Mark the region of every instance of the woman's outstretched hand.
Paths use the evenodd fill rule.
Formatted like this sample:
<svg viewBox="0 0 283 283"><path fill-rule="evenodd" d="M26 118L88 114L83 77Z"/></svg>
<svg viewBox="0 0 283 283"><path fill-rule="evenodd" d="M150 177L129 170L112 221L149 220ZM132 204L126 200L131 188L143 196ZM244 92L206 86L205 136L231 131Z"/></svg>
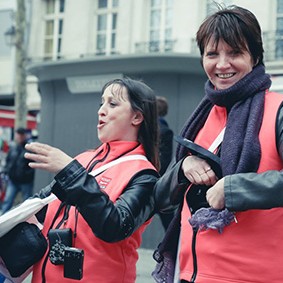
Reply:
<svg viewBox="0 0 283 283"><path fill-rule="evenodd" d="M30 152L25 153L25 158L34 161L29 163L30 168L39 169L45 170L49 172L57 174L74 159L59 149L42 143L36 142L31 142L33 143L26 144L25 148Z"/></svg>

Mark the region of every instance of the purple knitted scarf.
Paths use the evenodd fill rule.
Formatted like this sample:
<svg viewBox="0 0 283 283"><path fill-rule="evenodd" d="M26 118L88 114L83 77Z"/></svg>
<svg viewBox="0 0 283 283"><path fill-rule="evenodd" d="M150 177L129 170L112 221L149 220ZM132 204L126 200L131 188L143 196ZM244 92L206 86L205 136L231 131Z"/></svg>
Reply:
<svg viewBox="0 0 283 283"><path fill-rule="evenodd" d="M261 156L261 150L259 140L259 132L262 122L264 106L264 98L266 89L270 87L271 83L270 76L265 73L265 68L262 64L255 67L252 71L239 81L228 89L222 90L216 90L209 80L205 85L205 96L190 118L185 124L181 132L182 136L190 140L194 141L199 131L203 126L213 106L216 105L226 107L229 113L225 132L221 148L221 156L220 156L222 172L223 176L237 173L252 172L256 172L258 168ZM188 154L185 147L178 145L176 153L176 159L179 160ZM198 225L205 227L202 224Z"/></svg>

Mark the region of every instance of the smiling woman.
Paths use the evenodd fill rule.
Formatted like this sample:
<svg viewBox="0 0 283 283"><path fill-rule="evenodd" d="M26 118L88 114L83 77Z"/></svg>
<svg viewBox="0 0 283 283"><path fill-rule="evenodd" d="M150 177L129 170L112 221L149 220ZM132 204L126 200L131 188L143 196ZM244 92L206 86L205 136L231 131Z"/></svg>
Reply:
<svg viewBox="0 0 283 283"><path fill-rule="evenodd" d="M244 50L240 51L235 50L223 40L219 40L217 44L214 39L210 39L210 40L205 48L203 59L203 66L206 73L212 84L219 90L228 88L234 84L245 76L252 71L253 65L253 60L249 52Z"/></svg>
<svg viewBox="0 0 283 283"><path fill-rule="evenodd" d="M26 158L32 160L29 164L32 168L46 170L56 174L54 180L49 189L40 191L40 195L45 196L53 192L59 199L48 206L47 210L41 212L43 220L43 234L49 238L49 252L34 266L32 282L74 282L70 279L81 279L85 282L117 282L134 283L136 278L136 264L138 257L137 250L141 243L141 235L149 223L154 211L153 189L158 177L157 171L159 167L158 154L158 134L156 100L154 93L147 85L140 81L125 78L111 81L103 87L101 105L98 111L98 123L97 128L98 136L102 143L98 148L83 153L74 158L70 157L59 149L46 144L38 143L27 144L26 149L30 152L25 154ZM72 236L71 244L72 249L59 247L58 242L63 241L64 235ZM68 256L73 255L81 260L71 262Z"/></svg>
<svg viewBox="0 0 283 283"><path fill-rule="evenodd" d="M177 227L175 231L165 237L161 247L178 247L176 241L180 239L179 250L174 252L179 260L174 276L182 282L213 283L283 282L282 255L283 222L277 220L283 218L283 172L283 95L268 91L271 84L270 76L266 74L263 62L263 49L260 26L255 16L249 10L236 6L232 6L225 8L219 7L219 11L207 17L200 26L197 35L197 41L202 59L202 64L208 78L205 84L205 96L181 131L181 136L208 150L217 141L218 146L214 153L220 158L221 176L211 169L207 161L199 155L190 154L184 143L177 146L176 161L159 180L156 185L156 201L164 212L169 201L174 203L183 202L179 216L171 227ZM162 254L166 261L166 255L173 255L174 251L163 249ZM157 278L159 272L166 275L170 272L160 272L160 268L154 273ZM205 200L202 205L203 198L196 199L196 195L203 195ZM225 130L224 134L219 142L218 136ZM173 282L162 276L163 282ZM272 241L268 240L272 231ZM167 265L159 262L159 267ZM278 258L274 263L273 258ZM175 239L175 245L171 242ZM191 244L187 243L191 238ZM274 264L270 265L271 260Z"/></svg>

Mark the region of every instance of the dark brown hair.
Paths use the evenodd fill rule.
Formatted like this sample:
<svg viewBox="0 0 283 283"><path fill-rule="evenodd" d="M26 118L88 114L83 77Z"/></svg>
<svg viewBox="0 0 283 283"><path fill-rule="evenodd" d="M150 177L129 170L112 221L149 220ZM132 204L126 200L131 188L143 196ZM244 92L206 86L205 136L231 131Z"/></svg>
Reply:
<svg viewBox="0 0 283 283"><path fill-rule="evenodd" d="M116 84L126 88L131 106L134 111L140 111L142 114L144 119L139 130L138 136L138 140L144 147L147 159L154 165L157 170L159 170L159 152L158 154L159 140L158 121L157 108L156 97L152 89L147 85L141 81L136 80L128 78L123 78L119 79L115 79L106 83L102 89L102 94L106 88L111 85Z"/></svg>
<svg viewBox="0 0 283 283"><path fill-rule="evenodd" d="M255 65L263 64L263 55L264 51L263 46L260 26L254 14L248 10L238 6L233 5L225 8L218 6L218 11L207 17L201 25L197 33L196 39L202 58L206 47L210 39L213 39L217 47L217 45L221 39L234 49L240 51L248 51L252 57Z"/></svg>

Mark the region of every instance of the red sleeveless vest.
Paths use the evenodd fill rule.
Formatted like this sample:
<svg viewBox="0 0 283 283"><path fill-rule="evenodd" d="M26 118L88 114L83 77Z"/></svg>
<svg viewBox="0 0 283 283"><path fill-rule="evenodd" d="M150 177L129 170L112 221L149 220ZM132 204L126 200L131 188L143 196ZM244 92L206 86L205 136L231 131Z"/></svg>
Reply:
<svg viewBox="0 0 283 283"><path fill-rule="evenodd" d="M136 274L136 263L138 259L138 255L137 250L141 244L142 234L146 227L151 222L148 221L138 229L129 237L121 241L113 243L108 243L101 240L95 236L83 217L78 215L77 237L74 246L84 250L84 259L83 278L79 281L88 283L93 282L114 283L118 282L131 283L135 282ZM138 172L144 169L155 169L149 161L145 160L134 160L123 162L106 170L95 178L100 186L113 202L120 196L131 178ZM75 282L72 279L64 278L63 273L63 265L53 265L48 259L45 271L46 283L61 282ZM134 148L136 142L110 142L111 150L104 162L100 163L95 168L107 163L129 149ZM60 201L56 201L49 205L45 222L43 232L46 235L48 229L58 208ZM34 266L32 283L37 283L41 282L41 273L44 256L42 260ZM86 152L78 156L77 160L85 167L98 151L92 152ZM75 216L75 210L72 206L69 213L69 217L63 228L71 228L74 232ZM141 145L126 155L140 154L145 155L143 147ZM62 219L62 212L54 226Z"/></svg>
<svg viewBox="0 0 283 283"><path fill-rule="evenodd" d="M225 227L223 233L221 234L214 230L210 230L198 232L196 242L196 251L198 267L196 283L225 283L229 282L240 283L264 283L268 282L277 283L283 283L283 247L282 243L283 235L283 208L275 208L268 210L252 210L236 213L237 223L233 222L229 226ZM263 121L259 135L262 153L258 171L259 173L269 170L282 170L283 164L277 151L275 127L277 111L283 100L283 95L275 93L266 92ZM181 225L180 271L180 278L189 281L192 275L193 269L193 261L191 251L192 229L187 220L191 217L188 207L185 202L183 208ZM226 109L221 107L214 106L204 126L197 136L195 142L208 149L212 143L226 124L227 116Z"/></svg>

